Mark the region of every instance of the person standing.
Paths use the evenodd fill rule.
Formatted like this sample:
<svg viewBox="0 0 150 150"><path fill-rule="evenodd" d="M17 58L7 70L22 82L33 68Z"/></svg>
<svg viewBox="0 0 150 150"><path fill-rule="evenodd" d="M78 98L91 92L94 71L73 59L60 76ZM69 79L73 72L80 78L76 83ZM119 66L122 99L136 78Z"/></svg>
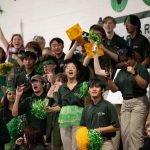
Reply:
<svg viewBox="0 0 150 150"><path fill-rule="evenodd" d="M32 112L32 107L33 103L38 101L39 100L44 101L47 95L45 88L46 82L45 78L43 76L39 75L35 75L31 77L31 82L33 93L30 97L28 97L25 99L21 101L20 100L23 93L23 87L17 87L16 94L16 98L13 106L12 113L12 114L14 117L20 115L26 114L27 122L28 122L27 126L32 126L30 127L39 128L45 135L46 125L46 117L44 118L40 118Z"/></svg>
<svg viewBox="0 0 150 150"><path fill-rule="evenodd" d="M106 36L105 43L105 47L111 51L117 54L117 51L122 48L124 48L126 43L125 44L125 40L114 32L114 30L116 26L116 21L113 17L109 16L107 16L103 19L102 23L103 21L103 29L105 30ZM112 73L112 77L114 77L115 73L117 68L116 67L117 62L115 61L108 55L108 57L107 55L108 62L110 58Z"/></svg>
<svg viewBox="0 0 150 150"><path fill-rule="evenodd" d="M60 71L62 72L63 71L64 61L65 53L63 51L64 45L64 41L60 38L56 37L52 39L49 44L51 50L53 51L58 63L60 67Z"/></svg>
<svg viewBox="0 0 150 150"><path fill-rule="evenodd" d="M135 57L135 53L129 49L123 49L119 51L119 57L120 61L124 64L124 68L121 69L118 73L114 81L112 81L111 76L110 74L108 78L108 85L109 89L113 92L120 91L122 94L123 98L123 102L121 108L121 133L123 144L123 150L138 150L143 144L143 136L146 119L148 115L149 109L149 103L148 99L146 95L146 89L148 85L150 78L149 74L146 68L139 63L138 64Z"/></svg>
<svg viewBox="0 0 150 150"><path fill-rule="evenodd" d="M141 23L139 18L135 15L130 15L126 17L124 23L126 29L129 34L127 37L127 46L134 50L135 54L136 61L142 64L143 66L148 67L149 67L150 63L150 44L148 40L145 36L141 34Z"/></svg>
<svg viewBox="0 0 150 150"><path fill-rule="evenodd" d="M118 131L120 127L119 121L116 109L115 108L111 103L107 101L103 98L102 93L105 87L105 84L99 79L91 79L89 83L89 95L90 93L92 103L91 104L84 108L81 119L80 126L85 126L89 129L93 129L98 132L101 133L103 140L102 150L114 150L112 142L112 136L113 138L116 134L116 131Z"/></svg>
<svg viewBox="0 0 150 150"><path fill-rule="evenodd" d="M69 58L66 62L64 69L64 72L67 77L67 82L60 87L58 91L58 105L60 108L60 112L59 116L58 121L60 125L60 129L61 137L63 145L64 150L77 150L77 146L75 138L75 134L79 126L82 112L84 105L84 99L80 97L80 91L81 83L78 82L78 74L79 72L78 67L75 61L73 60L69 60Z"/></svg>

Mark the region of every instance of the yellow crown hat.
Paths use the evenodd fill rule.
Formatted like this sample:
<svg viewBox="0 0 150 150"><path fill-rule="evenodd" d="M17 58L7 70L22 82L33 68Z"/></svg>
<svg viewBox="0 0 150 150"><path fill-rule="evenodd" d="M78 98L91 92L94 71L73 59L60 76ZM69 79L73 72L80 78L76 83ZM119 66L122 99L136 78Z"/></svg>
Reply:
<svg viewBox="0 0 150 150"><path fill-rule="evenodd" d="M76 24L74 25L66 31L66 32L68 36L71 41L74 40L75 40L81 44L83 44L83 38L82 37L83 31L79 24Z"/></svg>

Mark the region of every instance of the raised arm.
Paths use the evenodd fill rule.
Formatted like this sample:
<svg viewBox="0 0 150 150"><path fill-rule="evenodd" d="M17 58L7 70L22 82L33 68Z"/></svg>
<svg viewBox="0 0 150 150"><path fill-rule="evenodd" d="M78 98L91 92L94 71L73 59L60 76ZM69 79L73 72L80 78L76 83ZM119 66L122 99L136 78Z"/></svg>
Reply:
<svg viewBox="0 0 150 150"><path fill-rule="evenodd" d="M18 108L19 104L19 101L21 97L21 96L23 93L23 87L17 87L16 92L16 97L15 101L13 105L12 111L12 115L15 117L16 116L18 116L18 112L19 106Z"/></svg>
<svg viewBox="0 0 150 150"><path fill-rule="evenodd" d="M68 52L66 54L64 58L64 60L71 59L75 50L76 49L78 45L77 41L75 41L75 42Z"/></svg>
<svg viewBox="0 0 150 150"><path fill-rule="evenodd" d="M94 66L95 74L98 75L102 76L106 76L106 74L105 70L101 68L98 57L97 53L94 53Z"/></svg>
<svg viewBox="0 0 150 150"><path fill-rule="evenodd" d="M87 54L83 61L83 66L87 67L90 61L90 58L88 56Z"/></svg>
<svg viewBox="0 0 150 150"><path fill-rule="evenodd" d="M0 40L6 49L7 49L9 44L5 37L1 28L0 26Z"/></svg>

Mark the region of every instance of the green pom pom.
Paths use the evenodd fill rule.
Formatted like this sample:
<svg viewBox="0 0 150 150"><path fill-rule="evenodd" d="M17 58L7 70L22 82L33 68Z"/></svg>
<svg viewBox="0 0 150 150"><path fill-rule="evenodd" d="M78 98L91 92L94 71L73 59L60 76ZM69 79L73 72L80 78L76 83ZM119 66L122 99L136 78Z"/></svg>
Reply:
<svg viewBox="0 0 150 150"><path fill-rule="evenodd" d="M1 63L0 66L0 75L8 75L13 67L14 65L12 63L6 62L5 63Z"/></svg>
<svg viewBox="0 0 150 150"><path fill-rule="evenodd" d="M98 46L99 45L102 43L102 37L98 35L92 30L89 31L88 40L91 41L92 40L95 44L96 45Z"/></svg>
<svg viewBox="0 0 150 150"><path fill-rule="evenodd" d="M88 82L83 82L80 88L80 98L83 98L87 96L88 94Z"/></svg>
<svg viewBox="0 0 150 150"><path fill-rule="evenodd" d="M100 150L102 147L103 141L103 137L102 139L101 134L91 129L88 131L89 142L88 149L91 150Z"/></svg>
<svg viewBox="0 0 150 150"><path fill-rule="evenodd" d="M32 115L33 113L35 117L39 119L45 119L47 115L47 114L45 110L46 107L48 103L48 100L46 99L42 100L39 100L32 103Z"/></svg>
<svg viewBox="0 0 150 150"><path fill-rule="evenodd" d="M20 135L21 137L23 133L26 125L26 119L25 115L21 115L23 116L19 116L12 119L7 123L8 130L10 135L11 139L16 140Z"/></svg>

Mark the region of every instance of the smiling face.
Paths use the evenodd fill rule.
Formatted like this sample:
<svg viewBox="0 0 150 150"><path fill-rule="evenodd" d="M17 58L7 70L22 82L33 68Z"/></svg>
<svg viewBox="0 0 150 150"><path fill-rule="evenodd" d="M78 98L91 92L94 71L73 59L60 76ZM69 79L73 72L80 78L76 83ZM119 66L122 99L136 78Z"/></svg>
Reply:
<svg viewBox="0 0 150 150"><path fill-rule="evenodd" d="M22 47L23 45L23 40L21 36L22 35L17 34L19 35L13 35L12 40L11 39L12 43L13 47L14 45L14 48L18 49Z"/></svg>
<svg viewBox="0 0 150 150"><path fill-rule="evenodd" d="M68 79L76 79L77 77L78 70L77 69L76 65L73 63L69 63L66 65L65 72L65 73Z"/></svg>
<svg viewBox="0 0 150 150"><path fill-rule="evenodd" d="M102 92L102 88L100 86L94 85L89 87L89 92L90 96L94 98L94 99L97 98L101 97Z"/></svg>
<svg viewBox="0 0 150 150"><path fill-rule="evenodd" d="M11 91L7 93L7 98L9 102L14 102L15 101L16 95L15 91Z"/></svg>
<svg viewBox="0 0 150 150"><path fill-rule="evenodd" d="M53 51L55 55L59 55L62 54L63 50L63 44L58 42L54 40L51 44L51 50Z"/></svg>

